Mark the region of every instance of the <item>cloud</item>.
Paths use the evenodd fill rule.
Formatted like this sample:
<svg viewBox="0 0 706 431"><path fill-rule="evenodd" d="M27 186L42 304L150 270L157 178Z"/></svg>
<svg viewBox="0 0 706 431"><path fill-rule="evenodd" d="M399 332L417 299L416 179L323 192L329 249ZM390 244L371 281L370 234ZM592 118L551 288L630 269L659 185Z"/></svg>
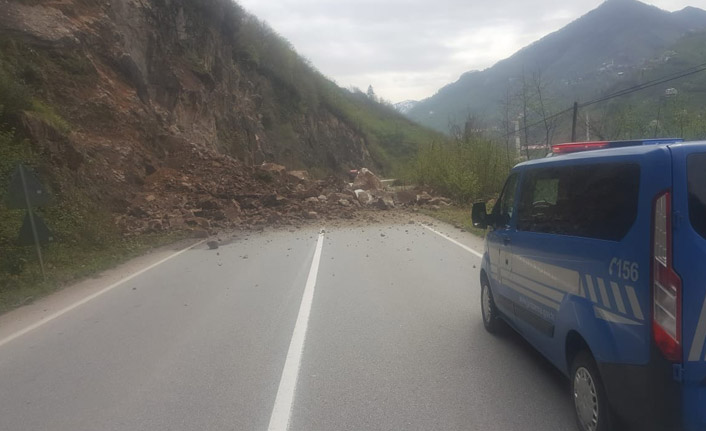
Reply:
<svg viewBox="0 0 706 431"><path fill-rule="evenodd" d="M372 84L379 96L394 101L425 98L433 94L441 87L456 80L465 71L486 68L545 35L562 27L599 5L602 0L499 0L492 2L483 0L239 0L242 6L271 25L277 32L288 39L300 54L308 58L319 70L342 86L356 86L363 89ZM652 0L656 6L669 10L677 10L689 5L686 0Z"/></svg>

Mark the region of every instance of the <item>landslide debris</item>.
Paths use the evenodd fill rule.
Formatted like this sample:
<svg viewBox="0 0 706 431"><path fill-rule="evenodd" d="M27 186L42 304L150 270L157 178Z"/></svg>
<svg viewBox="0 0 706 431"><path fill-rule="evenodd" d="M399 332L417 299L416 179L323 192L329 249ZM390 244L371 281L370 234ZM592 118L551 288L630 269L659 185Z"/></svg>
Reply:
<svg viewBox="0 0 706 431"><path fill-rule="evenodd" d="M289 171L285 166L268 162L254 167L247 167L237 160L209 149L192 144L190 149L171 153L167 161L168 167L157 169L145 178L143 188L126 201L125 211L114 219L119 227L128 235L174 230L190 230L198 237L205 237L227 229L255 229L267 226L290 226L318 220L367 219L369 211L383 211L432 203L447 205L451 202L445 198L429 198L426 191L404 190L395 191L385 188L379 178L368 169L361 169L352 184L333 176L321 180L312 180L307 170ZM365 190L356 187L371 187Z"/></svg>

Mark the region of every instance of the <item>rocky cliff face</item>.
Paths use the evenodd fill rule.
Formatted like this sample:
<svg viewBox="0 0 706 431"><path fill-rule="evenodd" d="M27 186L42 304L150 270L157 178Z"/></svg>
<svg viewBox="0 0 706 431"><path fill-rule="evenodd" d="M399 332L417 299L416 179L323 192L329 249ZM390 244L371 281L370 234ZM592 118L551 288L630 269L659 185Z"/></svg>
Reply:
<svg viewBox="0 0 706 431"><path fill-rule="evenodd" d="M115 213L128 212L133 202L144 202L158 188L155 183L168 176L184 196L173 203L176 208L197 207L204 196L219 195L203 183L228 189L222 198L273 192L266 178L259 177L253 166L266 162L277 162L292 168L316 167L331 172L343 172L353 167L373 166L365 137L348 121L325 104L304 101L298 90L271 69L264 68L246 41L242 28L255 20L229 0L47 0L4 0L0 5L0 46L2 57L32 90L36 101L50 108L41 115L27 113L22 120L24 132L45 161L44 168L53 171L54 190L77 187ZM189 204L188 192L196 195Z"/></svg>
<svg viewBox="0 0 706 431"><path fill-rule="evenodd" d="M282 93L294 91L242 57L245 48L239 39L239 26L251 19L229 0L209 0L196 2L189 0L114 0L110 2L83 0L58 0L38 2L4 2L0 24L5 35L20 39L32 50L40 50L52 57L71 82L52 82L53 76L46 76L42 88L62 110L67 120L87 135L96 135L96 140L111 139L106 130L131 133L139 144L147 148L156 147L167 137L210 145L249 164L275 160L292 164L336 168L358 166L370 162L365 140L350 127L325 108L317 107L298 112L279 105ZM269 128L272 123L288 125L282 131Z"/></svg>

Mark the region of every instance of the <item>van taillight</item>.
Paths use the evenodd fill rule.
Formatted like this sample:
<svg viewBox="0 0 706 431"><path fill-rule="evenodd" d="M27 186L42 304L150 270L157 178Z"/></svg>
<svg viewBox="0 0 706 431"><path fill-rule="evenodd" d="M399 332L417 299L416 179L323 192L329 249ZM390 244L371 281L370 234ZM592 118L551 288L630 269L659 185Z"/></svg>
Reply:
<svg viewBox="0 0 706 431"><path fill-rule="evenodd" d="M673 268L672 251L671 195L668 191L659 195L655 201L653 216L653 266L652 283L653 305L653 334L656 344L668 360L678 362L682 360L681 337L681 311L682 286L680 278Z"/></svg>

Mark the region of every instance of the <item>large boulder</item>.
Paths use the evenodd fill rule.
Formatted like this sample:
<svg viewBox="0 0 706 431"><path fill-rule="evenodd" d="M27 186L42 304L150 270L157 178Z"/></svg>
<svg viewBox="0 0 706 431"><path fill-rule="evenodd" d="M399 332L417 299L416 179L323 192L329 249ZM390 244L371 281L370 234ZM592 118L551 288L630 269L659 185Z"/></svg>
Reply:
<svg viewBox="0 0 706 431"><path fill-rule="evenodd" d="M361 189L356 189L358 190L355 190L356 197L361 204L364 205L369 205L373 203L374 202L374 198L367 192Z"/></svg>
<svg viewBox="0 0 706 431"><path fill-rule="evenodd" d="M383 190L383 185L379 178L369 170L365 168L359 169L359 171L353 183L353 189L374 190Z"/></svg>

